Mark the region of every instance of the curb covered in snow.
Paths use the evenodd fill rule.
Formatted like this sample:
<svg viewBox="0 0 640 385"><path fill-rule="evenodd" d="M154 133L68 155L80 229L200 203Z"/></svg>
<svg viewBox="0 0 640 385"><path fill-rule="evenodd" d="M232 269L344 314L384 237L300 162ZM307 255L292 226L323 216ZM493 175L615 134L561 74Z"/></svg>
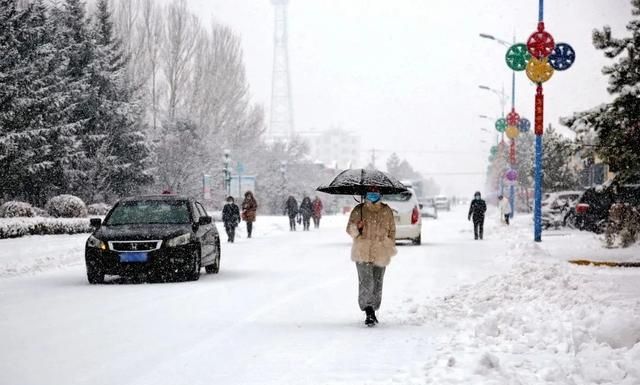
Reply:
<svg viewBox="0 0 640 385"><path fill-rule="evenodd" d="M15 238L30 235L43 235L66 234L88 233L92 231L88 218L54 218L36 217L32 218L24 217L16 217L14 218L0 218L0 239Z"/></svg>

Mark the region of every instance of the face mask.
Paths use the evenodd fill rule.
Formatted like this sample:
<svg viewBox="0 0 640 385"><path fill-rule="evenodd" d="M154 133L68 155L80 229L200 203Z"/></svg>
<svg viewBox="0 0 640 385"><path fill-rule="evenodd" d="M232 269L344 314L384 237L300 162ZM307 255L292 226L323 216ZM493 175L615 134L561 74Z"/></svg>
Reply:
<svg viewBox="0 0 640 385"><path fill-rule="evenodd" d="M381 194L377 192L368 192L366 195L366 199L371 202L374 203L378 202L381 198Z"/></svg>

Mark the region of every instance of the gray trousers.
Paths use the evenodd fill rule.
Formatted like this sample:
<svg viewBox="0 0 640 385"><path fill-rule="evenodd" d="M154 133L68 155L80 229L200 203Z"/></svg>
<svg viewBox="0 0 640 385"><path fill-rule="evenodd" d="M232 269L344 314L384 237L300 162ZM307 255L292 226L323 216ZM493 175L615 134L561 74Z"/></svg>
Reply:
<svg viewBox="0 0 640 385"><path fill-rule="evenodd" d="M372 263L361 263L357 262L356 266L358 274L359 284L359 294L358 301L360 309L364 311L366 307L372 307L376 312L380 307L382 297L383 281L385 270L387 268L377 266Z"/></svg>

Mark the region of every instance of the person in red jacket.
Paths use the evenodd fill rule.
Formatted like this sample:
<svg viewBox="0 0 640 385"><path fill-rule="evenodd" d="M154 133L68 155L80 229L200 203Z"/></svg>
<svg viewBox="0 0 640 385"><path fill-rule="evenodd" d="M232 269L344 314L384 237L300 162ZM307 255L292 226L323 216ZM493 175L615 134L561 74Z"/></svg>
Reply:
<svg viewBox="0 0 640 385"><path fill-rule="evenodd" d="M315 228L318 229L320 224L320 220L322 216L323 204L319 197L317 195L312 203L312 207L313 211L312 214L314 225Z"/></svg>

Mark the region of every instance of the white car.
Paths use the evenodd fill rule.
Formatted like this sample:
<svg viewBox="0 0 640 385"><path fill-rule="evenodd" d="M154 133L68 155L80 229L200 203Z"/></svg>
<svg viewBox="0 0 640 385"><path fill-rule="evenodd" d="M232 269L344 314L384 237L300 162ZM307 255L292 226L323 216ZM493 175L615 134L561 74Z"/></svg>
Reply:
<svg viewBox="0 0 640 385"><path fill-rule="evenodd" d="M421 245L421 239L422 219L418 200L414 191L410 188L409 191L404 193L383 196L383 202L390 206L393 211L396 225L396 240L411 240L414 245Z"/></svg>
<svg viewBox="0 0 640 385"><path fill-rule="evenodd" d="M446 196L440 195L435 197L435 202L437 210L438 209L443 209L449 211L450 211L451 207L451 204L448 197Z"/></svg>

